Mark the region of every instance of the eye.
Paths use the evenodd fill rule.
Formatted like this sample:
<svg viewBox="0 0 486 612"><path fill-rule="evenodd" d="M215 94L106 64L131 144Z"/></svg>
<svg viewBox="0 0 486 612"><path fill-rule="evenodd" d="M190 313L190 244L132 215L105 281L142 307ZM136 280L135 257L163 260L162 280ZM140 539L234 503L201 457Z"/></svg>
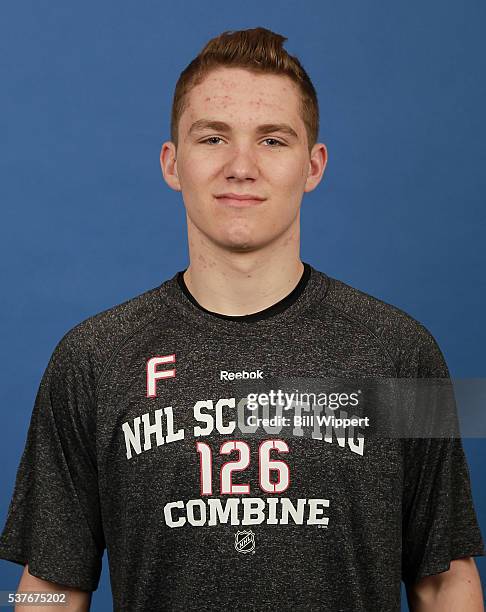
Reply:
<svg viewBox="0 0 486 612"><path fill-rule="evenodd" d="M275 143L279 146L287 146L284 143L274 138L266 138L264 142L269 141L273 141ZM272 145L272 147L274 146L276 145Z"/></svg>
<svg viewBox="0 0 486 612"><path fill-rule="evenodd" d="M209 141L220 140L221 140L221 138L216 136L211 136L213 137L209 137L204 140L201 141L201 143L214 144L209 142Z"/></svg>

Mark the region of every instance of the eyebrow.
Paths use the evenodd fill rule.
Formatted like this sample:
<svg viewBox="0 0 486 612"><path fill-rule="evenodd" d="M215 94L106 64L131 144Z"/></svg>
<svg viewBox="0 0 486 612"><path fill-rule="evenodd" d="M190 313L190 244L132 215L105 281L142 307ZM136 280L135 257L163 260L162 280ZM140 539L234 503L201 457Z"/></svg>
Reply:
<svg viewBox="0 0 486 612"><path fill-rule="evenodd" d="M227 133L231 131L231 126L224 122L215 120L201 119L192 124L188 133L191 134L206 130L213 130ZM281 132L298 140L298 135L294 129L289 125L285 123L269 123L258 125L255 131L259 135L275 132Z"/></svg>

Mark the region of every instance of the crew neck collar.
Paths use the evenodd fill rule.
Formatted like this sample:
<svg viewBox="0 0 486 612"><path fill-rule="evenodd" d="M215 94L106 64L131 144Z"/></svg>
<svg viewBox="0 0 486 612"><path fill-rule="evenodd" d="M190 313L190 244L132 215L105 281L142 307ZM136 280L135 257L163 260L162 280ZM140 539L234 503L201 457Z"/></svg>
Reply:
<svg viewBox="0 0 486 612"><path fill-rule="evenodd" d="M310 276L311 272L309 264L303 262L304 269L298 282L292 291L279 301L268 307L257 312L246 315L228 315L211 311L203 307L194 297L190 292L184 280L183 275L186 270L180 271L175 275L179 286L187 298L199 309L216 317L227 320L231 320L243 323L253 322L265 319L285 310L296 300L305 288Z"/></svg>
<svg viewBox="0 0 486 612"><path fill-rule="evenodd" d="M220 331L227 331L238 334L245 334L254 329L260 331L287 321L293 318L316 300L322 300L326 294L330 279L323 273L317 270L304 261L304 271L298 283L290 293L280 301L261 311L247 315L240 316L224 315L212 312L202 307L190 293L181 278L185 270L176 272L173 277L163 283L160 287L160 298L181 317L194 324Z"/></svg>

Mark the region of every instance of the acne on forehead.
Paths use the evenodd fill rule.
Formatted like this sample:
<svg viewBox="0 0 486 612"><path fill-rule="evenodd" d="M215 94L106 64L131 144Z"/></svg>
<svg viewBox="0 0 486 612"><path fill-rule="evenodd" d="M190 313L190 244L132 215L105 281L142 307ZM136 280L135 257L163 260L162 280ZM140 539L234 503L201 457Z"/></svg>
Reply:
<svg viewBox="0 0 486 612"><path fill-rule="evenodd" d="M203 103L202 107L214 106L225 109L232 106L237 107L242 103L238 96L218 93L214 93L213 95L206 95L201 100ZM254 99L247 100L248 105L255 108L268 108L274 111L285 111L285 106L281 104L283 94L279 93L271 97L267 96L266 98L259 96ZM194 110L195 108L194 100L190 96L186 108L188 110ZM285 96L287 96L287 90L283 89Z"/></svg>
<svg viewBox="0 0 486 612"><path fill-rule="evenodd" d="M226 96L216 94L213 96L204 97L204 105L206 106L226 109L230 107L237 107L240 105L240 101L230 96ZM271 102L260 98L248 101L248 105L255 108L267 107L275 111L283 111L284 107L280 104L280 100L277 102ZM194 105L190 108L193 109Z"/></svg>
<svg viewBox="0 0 486 612"><path fill-rule="evenodd" d="M273 94L279 99L283 92L287 96L293 92L300 96L298 88L287 76L268 73L260 74L255 74L244 69L236 68L222 68L211 71L192 91L199 89L219 87L232 91L236 91L241 87L246 93L248 86L242 82L249 80L252 90L257 89L262 82L262 79L269 80L279 84L279 92L272 92L268 90L268 84L264 84L262 88L267 96ZM218 98L230 101L235 97L230 95L217 94ZM206 101L212 100L214 96L205 97ZM260 103L266 103L266 100L262 100L259 96ZM234 75L235 70L239 76Z"/></svg>
<svg viewBox="0 0 486 612"><path fill-rule="evenodd" d="M233 118L231 109L240 107L241 101L238 97L238 89L245 97L245 101L253 110L267 110L266 117L262 117L262 123L270 122L277 120L273 113L288 111L288 106L281 101L288 101L293 92L297 94L296 103L292 113L301 121L300 106L300 94L296 85L287 76L268 74L256 75L243 69L229 69L224 68L214 70L207 75L203 81L190 90L187 97L185 110L181 119L187 127L200 117L201 113L211 115L211 109L226 110L229 114L225 116L228 120ZM278 88L274 91L269 91L268 84L264 84L261 79L269 77L273 80L278 79ZM296 125L294 120L294 126L300 131L306 127ZM235 70L239 73L243 72L244 76L235 76ZM282 117L283 122L289 121ZM268 111L272 113L269 118ZM248 98L253 93L254 97Z"/></svg>

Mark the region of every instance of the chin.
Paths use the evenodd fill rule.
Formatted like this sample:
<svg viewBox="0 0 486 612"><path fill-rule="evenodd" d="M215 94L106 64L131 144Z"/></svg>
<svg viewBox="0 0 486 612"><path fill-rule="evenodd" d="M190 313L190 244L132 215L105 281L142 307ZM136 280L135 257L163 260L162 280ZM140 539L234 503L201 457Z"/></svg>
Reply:
<svg viewBox="0 0 486 612"><path fill-rule="evenodd" d="M254 231L250 232L246 228L244 232L239 228L232 231L223 232L216 238L216 242L218 242L225 248L237 252L244 252L253 250L261 246L259 241Z"/></svg>
<svg viewBox="0 0 486 612"><path fill-rule="evenodd" d="M256 249L259 245L254 241L249 238L246 240L226 240L220 241L221 246L228 250L236 252L248 252Z"/></svg>

